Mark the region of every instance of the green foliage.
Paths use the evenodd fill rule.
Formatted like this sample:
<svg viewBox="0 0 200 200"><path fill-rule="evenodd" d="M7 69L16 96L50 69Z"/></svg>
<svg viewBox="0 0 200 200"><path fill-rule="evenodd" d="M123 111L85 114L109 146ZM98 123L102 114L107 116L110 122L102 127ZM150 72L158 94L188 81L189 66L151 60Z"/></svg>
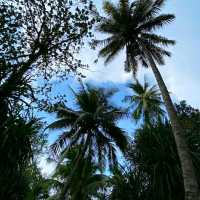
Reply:
<svg viewBox="0 0 200 200"><path fill-rule="evenodd" d="M88 200L95 196L98 192L99 189L104 185L106 180L106 176L97 172L100 170L99 166L92 162L90 157L80 159L77 164L77 158L79 154L80 146L76 146L76 147L64 152L62 156L61 160L58 164L54 175L53 176L54 182L53 186L57 191L55 198L64 189L64 186L65 182L69 182L69 187L67 189L65 196L73 200L83 199L84 200ZM75 173L72 173L74 169L75 167Z"/></svg>
<svg viewBox="0 0 200 200"><path fill-rule="evenodd" d="M131 199L140 200L147 200L148 192L148 187L146 187L147 179L142 173L139 173L131 169L115 168L113 172L113 176L110 178L109 183L112 189L111 193L108 198L110 200L133 200Z"/></svg>
<svg viewBox="0 0 200 200"><path fill-rule="evenodd" d="M44 140L43 136L38 133L42 125L35 119L33 119L28 121L23 118L19 116L13 116L8 118L0 128L1 135L0 136L1 141L0 148L0 158L1 156L0 169L1 174L0 181L0 188L1 186L0 197L2 199L7 198L12 200L19 199L23 199L25 194L26 182L24 175L23 177L24 172L34 159L37 153L40 153Z"/></svg>
<svg viewBox="0 0 200 200"><path fill-rule="evenodd" d="M174 139L169 121L164 119L164 112L159 92L155 86L151 86L145 81L143 86L138 82L128 85L135 94L125 97L125 101L130 102L130 110L135 120L143 119L144 123L137 131L133 142L127 152L128 138L123 130L117 126L117 121L127 114L124 110L111 104L109 100L115 91L81 85L81 89L77 92L72 90L75 98L75 105L72 109L63 103L56 104L46 110L57 114L57 120L46 128L53 130L63 130L63 132L51 147L52 151L60 158L54 175L50 178L44 178L37 166L37 157L45 143L45 137L41 132L43 124L32 116L34 103L40 103L42 111L46 109L48 94L52 88L51 81L57 77L60 81L65 80L70 72L82 76L77 70L84 66L76 57L86 38L92 37L92 29L97 19L94 13L92 1L83 1L76 3L66 0L0 0L0 114L1 118L0 127L0 174L0 199L19 200L30 200L59 199L63 193L66 198L74 200L104 199L117 200L182 200L184 192L183 180L181 172L181 167ZM175 43L175 42L157 34L158 30L175 19L174 15L168 14L159 14L166 0L137 0L131 3L127 0L120 0L117 6L108 1L104 1L104 9L107 16L101 19L96 29L109 35L106 39L94 42L103 46L99 55L105 58L106 63L110 62L122 49L126 49L125 71L137 74L139 63L148 68L151 61L160 64L164 64L164 57L171 54L164 48ZM179 118L185 131L185 137L192 157L196 175L200 181L200 111L182 102L176 106ZM126 154L126 158L131 166L126 168L118 167L117 156L117 149ZM109 178L102 173L108 163L112 173ZM44 84L34 88L32 82L40 79ZM43 99L39 102L38 97Z"/></svg>
<svg viewBox="0 0 200 200"><path fill-rule="evenodd" d="M122 49L126 48L126 54L125 71L130 72L132 71L135 76L138 69L139 63L145 67L149 67L149 57L151 57L156 63L160 64L164 64L164 56L170 56L170 52L166 51L165 47L170 45L174 45L175 42L157 34L155 31L174 20L175 16L171 14L159 14L163 5L165 0L159 1L161 0L152 1L154 0L137 0L131 3L127 0L120 0L117 6L108 1L104 1L104 10L107 16L104 18L102 17L101 21L97 27L97 30L110 36L105 39L95 41L95 43L103 46L99 53L99 55L105 58L105 63L112 61L119 53Z"/></svg>
<svg viewBox="0 0 200 200"><path fill-rule="evenodd" d="M52 180L50 179L45 179L41 174L40 170L37 166L36 163L34 163L29 166L29 167L25 169L23 176L24 176L26 186L25 189L25 195L23 199L26 200L40 200L47 199L50 195L49 196L51 186L52 184Z"/></svg>
<svg viewBox="0 0 200 200"><path fill-rule="evenodd" d="M60 135L56 142L52 145L52 149L55 153L59 153L63 149L70 148L76 145L82 145L82 156L91 155L93 159L99 162L102 167L105 166L105 161L108 160L111 167L116 164L117 160L116 153L116 146L123 152L125 152L128 141L125 132L116 125L117 120L121 118L126 113L119 108L115 107L109 103L108 98L114 92L107 92L102 89L99 90L95 88L87 86L87 87L82 86L81 90L77 93L74 92L76 103L75 107L77 108L76 110L69 108L65 105L56 105L53 110L57 113L58 120L49 125L48 128L52 130L64 128L64 133Z"/></svg>
<svg viewBox="0 0 200 200"><path fill-rule="evenodd" d="M176 147L170 125L167 123L158 122L154 125L150 126L144 126L137 131L135 141L134 147L135 146L133 150L132 155L128 155L133 159L133 162L138 170L145 173L149 176L150 187L152 187L152 195L154 199L163 199L169 200L174 199L183 199L183 196L180 195L184 193L182 178L181 169L177 152Z"/></svg>
<svg viewBox="0 0 200 200"><path fill-rule="evenodd" d="M77 69L83 66L81 62L73 56L80 51L80 49L84 43L83 39L91 36L91 29L96 20L90 15L93 7L92 2L83 2L77 4L67 0L2 0L0 3L0 114L1 118L0 127L0 158L1 156L0 169L1 174L0 181L0 199L20 200L26 198L31 199L36 199L37 194L31 194L38 191L40 175L37 175L38 180L35 182L28 181L27 168L33 168L32 163L40 149L44 141L43 137L39 132L41 127L38 121L33 118L33 110L39 97L45 99L52 86L50 82L52 78L66 79L68 74L71 72L78 74ZM33 85L33 81L43 80L36 89ZM28 198L25 190L29 190L30 195ZM35 175L31 173L33 180ZM37 199L44 199L41 196Z"/></svg>
<svg viewBox="0 0 200 200"><path fill-rule="evenodd" d="M165 113L165 112L162 107L163 103L161 99L161 95L159 91L156 86L157 85L151 86L150 86L148 82L145 79L144 85L141 85L138 80L134 83L128 85L134 94L130 96L125 96L124 101L130 103L130 106L132 114L133 119L137 121L142 119L145 123L153 123L157 121L158 119L162 119L164 117Z"/></svg>
<svg viewBox="0 0 200 200"><path fill-rule="evenodd" d="M150 193L153 199L157 200L176 200L184 198L184 188L181 167L172 131L170 123L166 120L165 122L159 121L152 125L144 125L139 129L137 130L135 138L133 144L131 145L127 154L127 159L135 166L135 170L145 175L149 179L147 181ZM199 110L195 109L188 105L184 102L179 103L181 104L176 105L177 111L186 133L185 137L190 150L195 168L196 175L199 177L199 163L200 159L199 148L200 142L199 137L199 133L200 129L199 124L200 114Z"/></svg>
<svg viewBox="0 0 200 200"><path fill-rule="evenodd" d="M41 92L43 98L50 91L52 86L49 81L53 78L59 78L59 80L65 80L70 72L78 74L77 69L83 66L80 61L74 57L84 43L83 38L91 37L91 31L92 27L95 22L95 18L91 16L93 6L92 2L72 3L72 1L64 0L2 0L0 3L0 85L0 103L7 101L11 104L17 101L24 103L25 97L29 99L26 103L30 101L35 101L35 92ZM32 82L40 78L46 81L43 86L43 80L37 89L32 86Z"/></svg>
<svg viewBox="0 0 200 200"><path fill-rule="evenodd" d="M179 118L184 128L187 140L188 145L190 150L191 155L193 159L193 163L195 167L197 179L200 186L200 112L199 110L194 108L189 105L187 105L185 101L181 101L180 104L176 104L176 108L179 115Z"/></svg>

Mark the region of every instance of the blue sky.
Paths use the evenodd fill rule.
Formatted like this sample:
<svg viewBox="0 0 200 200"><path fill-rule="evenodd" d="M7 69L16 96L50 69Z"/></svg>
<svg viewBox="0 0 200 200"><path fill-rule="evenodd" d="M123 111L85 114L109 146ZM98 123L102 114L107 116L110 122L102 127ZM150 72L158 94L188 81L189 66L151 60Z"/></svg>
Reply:
<svg viewBox="0 0 200 200"><path fill-rule="evenodd" d="M160 33L168 37L168 38L176 40L177 44L172 48L170 49L172 53L172 57L166 61L166 65L159 68L162 74L174 101L186 100L191 105L200 108L200 96L199 92L200 82L200 65L199 61L200 55L200 38L199 40L200 32L200 23L199 25L200 14L199 10L200 6L200 0L168 0L164 9L163 12L170 13L174 13L176 16L176 20L161 31ZM90 50L90 49L86 47L80 52L80 57L85 63L90 65L90 70L81 71L88 77L84 81L98 86L111 87L118 87L120 92L111 100L117 105L121 105L121 99L129 92L125 85L132 80L131 74L127 74L123 71L124 57L123 51L113 62L106 66L103 65L103 60L101 60L95 65L94 61L97 57L97 51ZM78 88L77 81L73 77L55 89L57 93L65 93L70 101L69 102L73 100L72 94L69 88L69 85L75 89ZM128 132L130 136L134 136L135 123L129 120L123 120L119 122L119 126L123 128ZM139 80L143 80L145 75L149 81L154 82L154 78L152 75L151 70L140 70L138 74ZM102 12L102 1L98 0L94 0L95 3L99 11ZM52 143L57 136L57 132L55 133L50 133L49 142ZM53 120L53 117L48 116L47 119L49 122ZM50 167L46 167L44 171L48 171ZM98 38L103 36L97 35ZM44 166L44 162L40 165Z"/></svg>

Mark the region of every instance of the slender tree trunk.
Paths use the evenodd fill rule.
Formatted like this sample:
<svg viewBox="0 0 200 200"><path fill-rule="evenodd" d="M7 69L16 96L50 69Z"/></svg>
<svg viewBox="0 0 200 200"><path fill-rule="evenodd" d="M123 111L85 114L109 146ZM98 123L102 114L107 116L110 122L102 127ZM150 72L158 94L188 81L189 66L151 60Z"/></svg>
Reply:
<svg viewBox="0 0 200 200"><path fill-rule="evenodd" d="M154 61L151 56L149 56L149 60L151 67L156 79L161 92L170 119L175 140L179 157L181 164L183 177L185 192L185 200L199 200L199 192L197 180L195 173L194 167L191 156L189 152L189 149L184 137L184 131L179 121L175 108L173 104L166 86L160 73Z"/></svg>

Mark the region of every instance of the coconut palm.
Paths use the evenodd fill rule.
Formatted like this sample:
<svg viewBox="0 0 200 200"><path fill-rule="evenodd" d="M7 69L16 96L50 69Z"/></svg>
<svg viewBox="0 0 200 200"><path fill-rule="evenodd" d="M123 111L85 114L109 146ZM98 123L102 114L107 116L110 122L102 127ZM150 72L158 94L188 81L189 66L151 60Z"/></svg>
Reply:
<svg viewBox="0 0 200 200"><path fill-rule="evenodd" d="M54 110L57 114L58 120L54 122L47 127L50 129L66 129L60 136L57 140L52 146L53 151L58 153L64 149L69 149L77 145L81 145L81 150L76 160L76 166L83 157L88 156L92 157L94 160L98 162L102 169L105 165L105 161L107 160L111 168L117 163L116 148L117 147L123 152L125 152L128 141L124 131L116 125L117 120L121 118L125 113L124 111L114 106L109 103L108 98L113 95L113 91L106 91L102 89L96 89L89 86L85 88L83 84L81 89L78 93L74 92L76 103L75 107L78 109L71 109L65 105L61 105L57 106ZM65 188L62 193L60 199L64 199L63 198L68 187L66 182ZM71 173L74 174L75 170Z"/></svg>
<svg viewBox="0 0 200 200"><path fill-rule="evenodd" d="M113 95L113 91L106 91L102 89L97 89L89 86L85 87L82 84L82 87L78 93L74 92L74 94L76 103L75 107L78 109L72 109L63 104L57 105L54 110L56 112L58 120L57 120L49 125L48 128L52 130L57 129L64 129L63 132L52 146L52 150L58 153L64 149L73 147L75 145L82 145L83 155L93 155L94 158L98 158L99 163L103 164L107 155L111 165L116 164L116 146L123 152L125 151L127 144L127 138L124 131L116 125L117 120L121 118L126 113L122 109L112 106L108 100L109 97Z"/></svg>
<svg viewBox="0 0 200 200"><path fill-rule="evenodd" d="M145 67L150 67L154 73L170 118L182 168L185 188L185 196L186 200L197 199L198 193L198 186L194 171L194 167L189 152L188 147L183 136L183 129L180 124L173 104L166 86L160 73L157 66L164 64L164 56L170 56L170 52L164 49L166 46L175 44L175 42L157 34L155 31L174 20L175 16L171 14L160 14L161 9L166 1L164 0L137 0L131 3L127 0L120 0L117 6L108 1L104 1L104 9L107 17L102 19L97 28L99 31L109 35L105 40L97 41L97 45L102 43L103 47L100 51L99 55L105 58L105 63L107 63L116 57L121 50L125 48L126 50L126 56L125 69L128 73L132 71L134 75L136 75L139 64Z"/></svg>
<svg viewBox="0 0 200 200"><path fill-rule="evenodd" d="M132 111L133 108L132 117L137 121L142 118L145 123L153 123L164 116L165 112L162 108L163 103L161 100L161 98L159 90L158 90L156 85L150 86L148 82L145 80L143 86L137 79L136 83L134 83L128 84L128 86L134 93L133 95L125 96L124 101L130 103L130 107Z"/></svg>

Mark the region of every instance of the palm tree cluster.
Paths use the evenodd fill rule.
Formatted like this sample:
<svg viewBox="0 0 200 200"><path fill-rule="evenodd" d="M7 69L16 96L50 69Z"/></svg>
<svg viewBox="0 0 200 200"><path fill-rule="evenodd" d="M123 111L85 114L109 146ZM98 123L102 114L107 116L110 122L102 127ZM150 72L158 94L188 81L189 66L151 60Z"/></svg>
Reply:
<svg viewBox="0 0 200 200"><path fill-rule="evenodd" d="M150 110L152 106L164 112L157 112L157 118L154 113L149 112L149 118L147 118L143 115L139 115L142 122L136 131L134 139L127 137L124 131L120 140L112 140L112 146L121 151L124 157L124 163L121 163L116 155L115 162L113 164L113 157L108 154L104 154L108 161L112 163L108 174L104 173L107 171L105 163L103 166L99 157L99 148L94 149L93 146L101 132L96 131L90 143L80 142L85 140L81 139L76 142L70 143L74 140L74 135L69 134L73 126L69 126L69 117L72 112L80 112L80 105L76 105L79 111L71 110L66 106L57 105L49 110L57 113L58 120L48 126L49 129L59 129L64 131L58 139L51 147L55 154L58 158L56 171L52 177L52 182L49 186L56 191L52 198L63 199L79 199L80 195L84 199L104 199L119 200L128 199L148 200L152 199L157 200L161 199L166 200L178 200L184 199L184 181L182 173L181 164L173 135L173 130L170 122L163 110L163 106L160 101L152 101L152 99L161 99L158 92L154 87L147 87L147 83L142 84L137 81L131 84L134 93L128 97L132 100L130 103L131 108L133 104L140 105L128 110L126 116L131 116L137 123L138 117L133 114L145 109ZM196 176L199 177L200 171L199 165L200 161L199 123L200 117L200 111L188 106L184 101L176 106L180 123L184 124L185 136L189 151L192 156ZM94 99L91 107L90 112L98 109L101 104L103 98L104 106L100 115L99 123L108 117L102 113L110 107L117 112L121 112L109 104L104 95L110 93L110 91L106 93L105 90L84 86L82 85L81 89L78 93L74 92L75 98L79 97L79 101L76 104L85 100L95 93L98 94L98 98ZM91 126L90 120L84 119L84 125L85 129L90 130ZM138 97L142 97L147 94L151 94L151 98L146 98L146 104L144 104L144 99ZM58 114L64 107L66 111L65 116ZM124 115L120 114L112 119L118 119ZM138 88L146 88L141 91L138 94ZM83 92L87 94L87 98L83 98ZM126 141L124 148L119 147ZM107 141L105 136L103 144ZM66 133L68 137L62 137ZM72 124L77 123L74 119ZM89 104L87 104L87 109L89 108ZM64 129L68 129L67 133ZM105 113L112 113L110 111ZM155 119L152 121L148 119Z"/></svg>
<svg viewBox="0 0 200 200"><path fill-rule="evenodd" d="M188 105L183 101L177 104L173 103L167 88L158 67L165 64L165 57L170 57L171 53L167 50L168 46L174 45L175 41L158 34L158 30L170 23L176 18L173 14L162 14L161 12L166 0L120 0L115 4L107 0L102 4L105 14L102 18L95 10L92 2L82 1L82 7L72 1L49 0L21 1L16 0L12 3L0 2L0 77L0 161L0 199L19 200L142 200L200 200L200 111ZM84 44L83 37L93 37L93 24L97 31L104 34L104 39L91 41L92 46L99 49L99 57L104 58L105 64L109 64L120 52L125 54L124 71L133 73L133 79L127 85L127 93L122 98L119 106L112 101L116 98L117 88L99 87L80 81L79 89L70 88L71 95L70 102L63 93L58 102L48 94L53 88L50 80L56 73L56 78L65 79L68 73L72 71L80 75L78 69L84 66L74 56ZM140 67L151 68L157 84L152 84L145 79L142 83L136 78ZM44 175L37 162L46 154L46 150L50 161L55 167L54 171L48 176ZM128 119L136 125L130 134L120 126L120 120ZM44 118L39 118L38 111L53 116L53 121L44 122ZM35 88L31 77L34 74L38 82L45 82L44 88ZM51 134L55 134L56 139L47 147L47 137ZM62 66L55 70L54 65ZM63 64L70 68L64 69ZM42 80L40 72L44 73Z"/></svg>
<svg viewBox="0 0 200 200"><path fill-rule="evenodd" d="M126 51L125 71L130 72L131 70L135 76L139 66L150 67L152 70L157 82L163 98L171 122L175 140L181 164L185 187L185 199L198 199L199 194L197 180L189 149L183 135L184 135L184 130L181 125L168 91L163 79L156 65L164 65L164 56L168 56L172 55L164 47L175 44L175 41L169 39L159 35L155 32L159 29L173 21L176 17L172 14L160 14L162 7L166 1L164 0L138 0L131 3L127 0L120 0L117 6L108 1L104 1L104 10L107 15L106 17L102 19L97 29L109 36L107 38L96 42L98 44L102 44L103 48L100 50L99 55L105 58L105 63L111 61L124 47Z"/></svg>

